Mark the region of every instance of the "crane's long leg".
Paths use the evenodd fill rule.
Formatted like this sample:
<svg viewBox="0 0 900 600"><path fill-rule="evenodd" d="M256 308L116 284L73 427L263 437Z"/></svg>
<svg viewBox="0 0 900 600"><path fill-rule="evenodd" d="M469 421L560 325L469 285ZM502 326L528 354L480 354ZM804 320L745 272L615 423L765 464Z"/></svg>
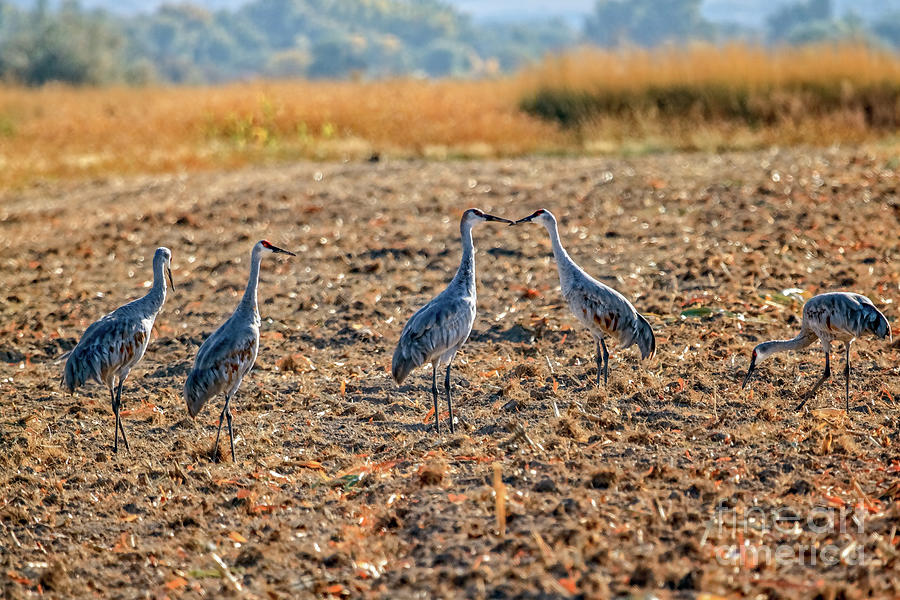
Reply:
<svg viewBox="0 0 900 600"><path fill-rule="evenodd" d="M212 460L215 461L217 457L219 446L219 441L222 424L224 419L228 413L230 399L230 395L226 395L225 405L224 405L220 415L218 424L217 433L213 449ZM229 430L230 428L230 422L229 424Z"/></svg>
<svg viewBox="0 0 900 600"><path fill-rule="evenodd" d="M601 336L600 341L600 345L602 348L604 365L603 367L604 385L606 386L608 382L609 352L608 351L604 340ZM598 373L598 386L599 384L599 371Z"/></svg>
<svg viewBox="0 0 900 600"><path fill-rule="evenodd" d="M119 418L117 409L115 393L114 386L110 384L109 389L111 401L111 407L114 413L114 452L117 452L118 437L119 431Z"/></svg>
<svg viewBox="0 0 900 600"><path fill-rule="evenodd" d="M433 370L432 373L432 391L434 407L435 432L439 434L439 417L438 394L436 380L436 375L437 363L436 361L432 363Z"/></svg>
<svg viewBox="0 0 900 600"><path fill-rule="evenodd" d="M819 388L824 382L825 380L829 378L831 374L830 365L830 351L826 351L825 355L826 357L826 361L825 370L823 374L811 389L807 393L801 403L797 406L796 410L801 410L805 405L809 399L813 397Z"/></svg>
<svg viewBox="0 0 900 600"><path fill-rule="evenodd" d="M122 423L120 415L121 403L121 393L125 378L121 377L119 380L116 393L115 412L117 425L122 435L123 442L127 450L131 451L127 440L123 424Z"/></svg>
<svg viewBox="0 0 900 600"><path fill-rule="evenodd" d="M120 378L118 385L109 387L112 409L114 413L114 453L117 453L118 445L118 436L119 432L121 430L123 442L127 450L130 450L120 416L121 396L122 381ZM115 386L117 389L113 390Z"/></svg>
<svg viewBox="0 0 900 600"><path fill-rule="evenodd" d="M230 408L230 395L226 400L226 411L225 416L226 416L229 435L230 442L230 446L232 457L232 462L236 462L235 456L234 445L233 431L232 422L232 414Z"/></svg>
<svg viewBox="0 0 900 600"><path fill-rule="evenodd" d="M445 379L444 383L446 391L446 398L448 406L450 422L450 430L451 434L454 433L454 424L452 406L452 402L450 384L450 373L452 360L448 364L446 370Z"/></svg>
<svg viewBox="0 0 900 600"><path fill-rule="evenodd" d="M849 417L849 382L851 370L850 363L850 347L852 342L846 342L845 345L846 360L845 365L845 411Z"/></svg>

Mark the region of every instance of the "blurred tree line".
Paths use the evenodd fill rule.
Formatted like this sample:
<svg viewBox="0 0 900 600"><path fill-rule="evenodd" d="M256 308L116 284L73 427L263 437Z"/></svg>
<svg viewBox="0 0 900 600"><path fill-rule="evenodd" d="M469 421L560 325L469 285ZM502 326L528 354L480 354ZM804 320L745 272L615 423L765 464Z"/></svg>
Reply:
<svg viewBox="0 0 900 600"><path fill-rule="evenodd" d="M254 77L379 77L402 75L430 77L491 75L512 69L547 52L571 46L578 33L561 21L553 20L544 23L479 26L450 7L436 0L254 0L233 11L210 11L188 3L165 5L148 15L118 17L99 10L84 11L76 0L66 0L53 9L43 0L30 10L15 7L11 2L0 0L0 78L35 86L51 80L91 84L113 82L141 83L152 81L183 83L216 82Z"/></svg>
<svg viewBox="0 0 900 600"><path fill-rule="evenodd" d="M625 44L646 46L697 39L716 41L737 37L772 43L798 43L850 37L900 47L900 14L886 15L872 24L851 15L836 17L831 0L804 0L787 5L770 15L764 31L752 31L735 24L708 22L700 13L701 0L598 0L580 29L556 19L539 22L477 24L440 0L253 0L234 10L211 11L188 3L165 5L149 14L125 17L98 10L84 10L77 0L63 0L52 7L40 0L30 9L19 8L7 0L0 0L0 79L36 86L51 81L90 84L121 82L137 84L148 82L203 83L255 77L378 77L408 75L429 77L490 75L508 71L551 52L585 42L611 48Z"/></svg>
<svg viewBox="0 0 900 600"><path fill-rule="evenodd" d="M691 40L702 40L716 42L728 39L740 39L771 44L798 44L849 39L900 49L900 13L894 12L883 13L877 20L868 23L852 12L840 16L836 14L833 0L801 0L782 5L766 16L764 30L753 29L736 23L722 22L714 23L704 18L701 11L702 0L597 0L593 13L586 18L583 32L587 41L603 47L615 47L624 44L647 46Z"/></svg>

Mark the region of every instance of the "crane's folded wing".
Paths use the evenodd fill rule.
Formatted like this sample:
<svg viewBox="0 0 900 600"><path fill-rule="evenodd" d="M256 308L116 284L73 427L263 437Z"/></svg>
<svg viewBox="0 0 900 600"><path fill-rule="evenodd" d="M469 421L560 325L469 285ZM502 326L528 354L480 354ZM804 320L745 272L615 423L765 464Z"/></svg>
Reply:
<svg viewBox="0 0 900 600"><path fill-rule="evenodd" d="M402 381L411 370L429 360L439 356L463 343L470 333L474 322L475 310L474 304L466 299L458 298L440 302L433 301L414 314L404 328L392 359L392 370L395 380Z"/></svg>

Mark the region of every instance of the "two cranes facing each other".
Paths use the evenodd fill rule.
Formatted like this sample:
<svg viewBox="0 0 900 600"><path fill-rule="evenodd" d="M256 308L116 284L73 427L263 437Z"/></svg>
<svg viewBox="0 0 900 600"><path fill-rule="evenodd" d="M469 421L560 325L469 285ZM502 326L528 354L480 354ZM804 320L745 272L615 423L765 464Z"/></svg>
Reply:
<svg viewBox="0 0 900 600"><path fill-rule="evenodd" d="M462 260L456 275L445 290L413 315L403 329L392 359L392 376L399 385L415 367L432 363L432 393L434 405L435 431L439 431L439 414L436 378L438 369L446 365L445 385L451 434L454 428L450 386L450 363L471 333L476 313L476 292L474 251L471 230L475 224L485 221L505 222L511 225L534 221L544 226L549 233L558 270L563 295L576 318L588 328L595 341L597 356L597 386L602 372L605 383L608 379L609 354L605 341L607 337L615 338L622 350L636 343L643 358L653 357L656 349L655 337L649 323L622 294L592 278L571 259L560 242L556 220L550 211L541 208L527 217L514 221L487 214L478 209L470 209L463 214L460 224L463 249Z"/></svg>

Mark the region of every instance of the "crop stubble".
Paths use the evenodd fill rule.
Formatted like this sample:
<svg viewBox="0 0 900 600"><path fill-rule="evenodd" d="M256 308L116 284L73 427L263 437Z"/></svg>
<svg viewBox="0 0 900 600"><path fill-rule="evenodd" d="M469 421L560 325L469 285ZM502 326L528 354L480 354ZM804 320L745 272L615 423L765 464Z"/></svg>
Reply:
<svg viewBox="0 0 900 600"><path fill-rule="evenodd" d="M764 363L750 391L739 390L750 347L763 338L793 336L801 306L776 292L796 286L811 294L840 287L866 293L894 321L899 296L897 178L882 156L865 149L650 156L630 159L524 159L489 161L304 164L230 172L61 184L5 197L0 204L2 278L0 342L0 587L6 596L196 597L241 592L256 597L327 595L507 597L518 594L605 595L647 588L671 595L760 592L782 597L860 591L897 594L897 454L898 348L864 339L853 347L852 423L842 418L838 377L825 386L804 415L791 410L824 366L818 349ZM471 205L515 219L543 206L555 210L568 251L587 271L622 291L648 316L658 338L658 358L648 363L613 349L609 388L594 389L593 344L562 305L545 231L537 226L482 225L475 230L479 300L476 327L453 372L458 434L434 436L428 426L430 372L420 369L399 389L389 378L390 353L406 319L450 279L459 259L458 216ZM69 398L57 387L61 363L53 363L100 314L142 293L153 251L158 244L172 248L176 292L169 296L146 357L126 384L124 421L133 449L110 457L112 417L103 389L94 385ZM179 392L199 343L230 313L243 290L251 244L262 238L299 253L296 259L266 261L261 278L262 337L259 361L234 401L238 464L208 461L221 399L190 421ZM757 564L747 559L748 549L781 544L863 549L861 564ZM710 527L717 506L743 517L754 507L768 515L787 509L801 519L799 529ZM864 512L863 527L815 528L805 519L818 507L854 508ZM745 551L728 554L729 546L745 540Z"/></svg>

